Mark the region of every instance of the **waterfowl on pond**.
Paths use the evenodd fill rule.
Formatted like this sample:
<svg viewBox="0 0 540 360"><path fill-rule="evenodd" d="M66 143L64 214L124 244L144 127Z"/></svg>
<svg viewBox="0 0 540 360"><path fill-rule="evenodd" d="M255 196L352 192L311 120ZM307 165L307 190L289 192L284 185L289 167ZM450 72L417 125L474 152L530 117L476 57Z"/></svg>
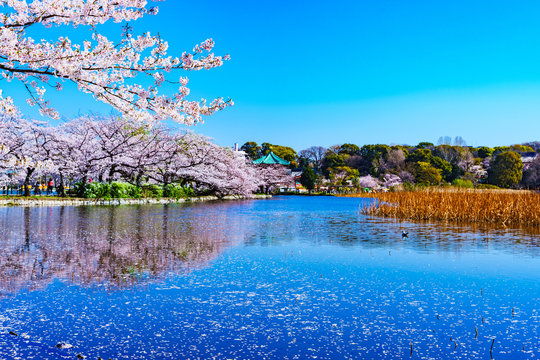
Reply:
<svg viewBox="0 0 540 360"><path fill-rule="evenodd" d="M402 238L408 238L408 231L402 231Z"/></svg>

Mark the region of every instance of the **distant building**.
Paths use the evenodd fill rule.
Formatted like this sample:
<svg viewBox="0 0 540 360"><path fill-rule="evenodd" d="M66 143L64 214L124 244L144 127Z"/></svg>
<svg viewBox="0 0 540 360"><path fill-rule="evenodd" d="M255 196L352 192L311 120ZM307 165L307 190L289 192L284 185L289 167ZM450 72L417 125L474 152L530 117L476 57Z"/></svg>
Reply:
<svg viewBox="0 0 540 360"><path fill-rule="evenodd" d="M271 150L268 154L258 159L253 161L253 164L257 164L278 165L282 165L287 166L291 163L275 155Z"/></svg>

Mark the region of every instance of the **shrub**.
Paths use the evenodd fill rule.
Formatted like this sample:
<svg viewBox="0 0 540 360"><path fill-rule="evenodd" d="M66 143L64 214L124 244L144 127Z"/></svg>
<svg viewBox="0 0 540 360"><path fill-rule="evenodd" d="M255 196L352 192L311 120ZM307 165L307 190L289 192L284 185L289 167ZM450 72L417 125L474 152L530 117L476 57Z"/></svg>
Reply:
<svg viewBox="0 0 540 360"><path fill-rule="evenodd" d="M474 187L472 181L463 179L455 179L452 183L453 186L465 188L472 188Z"/></svg>
<svg viewBox="0 0 540 360"><path fill-rule="evenodd" d="M95 198L106 199L110 199L111 197L111 185L107 183L91 183L89 188L92 189Z"/></svg>
<svg viewBox="0 0 540 360"><path fill-rule="evenodd" d="M403 184L403 189L406 191L413 191L415 188L414 184L408 181L405 181Z"/></svg>
<svg viewBox="0 0 540 360"><path fill-rule="evenodd" d="M127 183L119 182L113 182L111 185L111 198L140 198L142 191L141 187Z"/></svg>
<svg viewBox="0 0 540 360"><path fill-rule="evenodd" d="M73 193L85 198L107 199L116 198L140 198L142 190L140 187L127 183L117 182L109 183L101 183L97 182L93 183L87 183L77 182L73 188Z"/></svg>
<svg viewBox="0 0 540 360"><path fill-rule="evenodd" d="M142 188L142 197L147 198L156 198L163 197L163 189L162 187L158 185L153 184L151 185L143 185Z"/></svg>
<svg viewBox="0 0 540 360"><path fill-rule="evenodd" d="M192 188L188 187L183 187L177 184L169 184L163 187L163 197L174 198L184 198L194 196L194 191Z"/></svg>
<svg viewBox="0 0 540 360"><path fill-rule="evenodd" d="M478 184L476 188L479 189L500 189L499 187L494 185L488 184Z"/></svg>

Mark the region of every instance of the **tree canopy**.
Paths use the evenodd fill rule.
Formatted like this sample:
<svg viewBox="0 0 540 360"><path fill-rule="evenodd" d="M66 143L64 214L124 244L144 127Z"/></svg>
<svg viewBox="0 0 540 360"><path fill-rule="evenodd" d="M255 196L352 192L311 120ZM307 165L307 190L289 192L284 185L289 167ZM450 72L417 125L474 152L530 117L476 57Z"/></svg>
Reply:
<svg viewBox="0 0 540 360"><path fill-rule="evenodd" d="M523 164L520 155L513 151L505 151L496 156L491 165L489 173L489 180L491 184L501 187L506 188L514 187L521 181L522 177Z"/></svg>
<svg viewBox="0 0 540 360"><path fill-rule="evenodd" d="M300 183L310 192L314 189L316 184L317 178L317 176L314 170L309 166L307 166L303 171L300 177Z"/></svg>

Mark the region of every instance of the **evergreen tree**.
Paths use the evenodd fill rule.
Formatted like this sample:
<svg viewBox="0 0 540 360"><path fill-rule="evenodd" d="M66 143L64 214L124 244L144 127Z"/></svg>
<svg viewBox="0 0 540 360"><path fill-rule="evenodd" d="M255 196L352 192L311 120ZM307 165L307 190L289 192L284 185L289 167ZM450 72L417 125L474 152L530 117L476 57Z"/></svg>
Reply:
<svg viewBox="0 0 540 360"><path fill-rule="evenodd" d="M515 187L520 182L522 178L523 163L519 154L513 151L505 151L496 156L491 165L489 172L489 183L495 185L505 188Z"/></svg>
<svg viewBox="0 0 540 360"><path fill-rule="evenodd" d="M315 187L317 176L315 172L312 168L308 166L308 167L304 168L303 172L300 178L300 183L311 193L312 191Z"/></svg>

